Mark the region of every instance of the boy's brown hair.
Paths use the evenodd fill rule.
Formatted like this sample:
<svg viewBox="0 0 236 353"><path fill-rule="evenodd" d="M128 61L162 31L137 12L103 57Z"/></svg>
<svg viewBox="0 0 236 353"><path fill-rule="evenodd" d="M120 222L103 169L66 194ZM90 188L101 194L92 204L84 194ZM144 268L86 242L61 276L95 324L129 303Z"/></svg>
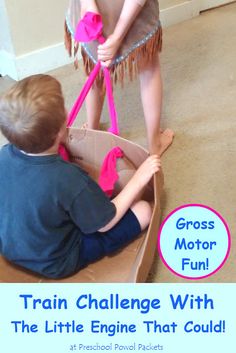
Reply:
<svg viewBox="0 0 236 353"><path fill-rule="evenodd" d="M52 76L39 74L28 77L18 82L6 93L0 99L0 127L3 134L10 142L20 149L28 153L40 153L45 151L53 145L59 132L66 120L66 114L63 96L60 83Z"/></svg>

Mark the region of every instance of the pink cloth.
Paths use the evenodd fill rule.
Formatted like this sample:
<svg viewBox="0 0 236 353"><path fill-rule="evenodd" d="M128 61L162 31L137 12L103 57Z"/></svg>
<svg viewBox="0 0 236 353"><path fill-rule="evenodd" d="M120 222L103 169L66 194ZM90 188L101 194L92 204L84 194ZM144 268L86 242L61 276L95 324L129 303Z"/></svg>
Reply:
<svg viewBox="0 0 236 353"><path fill-rule="evenodd" d="M59 146L58 151L59 154L64 161L68 161L70 160L68 151L67 150L64 144L61 143Z"/></svg>
<svg viewBox="0 0 236 353"><path fill-rule="evenodd" d="M86 13L83 18L79 21L76 28L74 37L76 41L81 42L88 42L97 39L101 44L105 42L105 39L102 34L103 27L101 15L91 12L86 12Z"/></svg>
<svg viewBox="0 0 236 353"><path fill-rule="evenodd" d="M103 162L100 173L99 180L99 184L102 189L109 197L112 196L112 195L114 188L115 183L118 179L118 174L116 170L116 162L117 158L122 158L124 154L122 150L118 147L115 147L107 154Z"/></svg>

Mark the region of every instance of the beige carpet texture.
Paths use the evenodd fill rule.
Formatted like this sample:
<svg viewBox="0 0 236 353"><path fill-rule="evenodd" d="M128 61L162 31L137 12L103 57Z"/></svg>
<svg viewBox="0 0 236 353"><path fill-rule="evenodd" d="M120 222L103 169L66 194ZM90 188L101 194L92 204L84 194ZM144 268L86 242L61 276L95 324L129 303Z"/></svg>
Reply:
<svg viewBox="0 0 236 353"><path fill-rule="evenodd" d="M162 262L157 252L149 277L147 282L168 282L172 283L191 282L236 282L236 244L235 240L236 226L236 77L236 2L203 13L195 18L170 27L163 30L163 50L161 54L161 61L164 90L163 110L161 124L162 128L170 128L174 130L175 136L173 144L163 155L162 162L165 179L164 191L162 197L162 221L174 209L185 204L196 203L204 204L218 211L228 224L231 234L232 245L229 258L221 269L215 274L205 279L192 281L184 279L173 274ZM121 135L146 147L146 134L139 90L139 82L136 80L130 83L126 82L124 89L119 86L115 87L115 98L118 112ZM69 65L50 72L61 82L66 100L66 105L69 110L81 88L85 78L82 67L75 72L73 65ZM9 78L2 78L0 82L0 93L13 83ZM86 120L84 107L76 120L76 126L81 126ZM107 126L108 118L107 110L105 107L102 118L103 126ZM6 141L0 135L0 145Z"/></svg>

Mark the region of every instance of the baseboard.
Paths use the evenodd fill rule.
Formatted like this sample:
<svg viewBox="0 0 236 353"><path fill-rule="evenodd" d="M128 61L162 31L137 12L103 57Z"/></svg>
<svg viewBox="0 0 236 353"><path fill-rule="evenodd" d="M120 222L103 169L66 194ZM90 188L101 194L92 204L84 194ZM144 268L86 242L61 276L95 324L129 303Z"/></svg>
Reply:
<svg viewBox="0 0 236 353"><path fill-rule="evenodd" d="M201 4L201 11L203 11L217 7L227 5L231 3L235 2L235 0L228 0L227 2L224 0L205 0L201 2L202 6Z"/></svg>
<svg viewBox="0 0 236 353"><path fill-rule="evenodd" d="M4 51L0 51L0 72L3 76L7 75L15 80L18 80L30 75L40 73L44 73L70 63L73 61L68 55L66 51L63 42L55 45L44 48L22 55L16 57Z"/></svg>
<svg viewBox="0 0 236 353"><path fill-rule="evenodd" d="M161 22L163 27L167 27L190 19L194 17L199 15L199 11L197 5L196 7L194 2L186 1L184 1L183 3L175 5L171 7L160 10L160 16Z"/></svg>

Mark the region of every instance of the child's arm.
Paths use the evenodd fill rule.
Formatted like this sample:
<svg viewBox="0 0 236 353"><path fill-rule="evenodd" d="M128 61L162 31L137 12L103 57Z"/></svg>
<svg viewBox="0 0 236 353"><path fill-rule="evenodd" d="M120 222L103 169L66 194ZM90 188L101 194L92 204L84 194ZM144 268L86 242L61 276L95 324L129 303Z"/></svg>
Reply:
<svg viewBox="0 0 236 353"><path fill-rule="evenodd" d="M81 18L83 17L86 12L90 12L99 13L96 2L95 0L80 0L81 6Z"/></svg>
<svg viewBox="0 0 236 353"><path fill-rule="evenodd" d="M143 5L145 4L146 0L125 0L119 19L117 23L114 31L113 34L122 41L129 29L135 19L141 10Z"/></svg>
<svg viewBox="0 0 236 353"><path fill-rule="evenodd" d="M120 16L113 33L107 38L106 42L98 47L98 60L102 61L105 66L109 66L111 63L118 49L121 44L123 39L128 31L134 20L141 10L143 5L145 4L146 0L125 0Z"/></svg>
<svg viewBox="0 0 236 353"><path fill-rule="evenodd" d="M161 165L159 157L155 155L151 155L153 156L148 157L144 163L140 166L134 175L124 188L112 201L116 208L116 214L114 218L105 226L98 231L105 232L115 226L116 224L123 216L131 206L140 192L146 185L149 181L153 175L155 173L159 170Z"/></svg>

